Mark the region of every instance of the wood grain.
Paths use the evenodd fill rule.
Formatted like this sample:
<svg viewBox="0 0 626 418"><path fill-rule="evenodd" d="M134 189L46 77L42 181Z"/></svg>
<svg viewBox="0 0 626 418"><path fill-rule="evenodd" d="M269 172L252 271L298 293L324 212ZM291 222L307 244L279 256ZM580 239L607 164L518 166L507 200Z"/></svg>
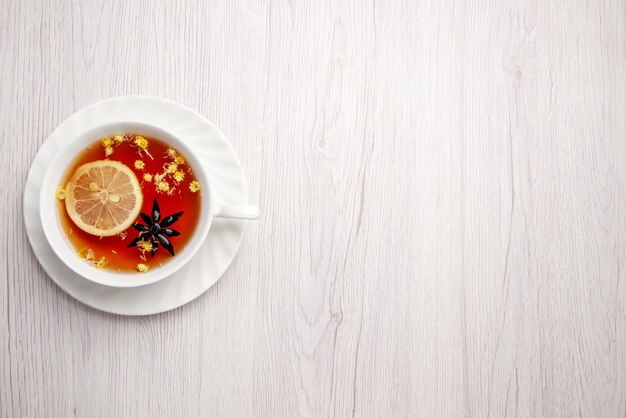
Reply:
<svg viewBox="0 0 626 418"><path fill-rule="evenodd" d="M202 416L239 417L626 417L626 4L620 1L418 1L264 2L3 0L0 4L0 139L3 238L2 242L0 415L8 417L179 417ZM29 247L23 225L22 194L30 162L51 130L75 111L102 98L127 94L156 94L191 106L217 124L231 141L246 171L252 200L261 206L262 219L248 225L239 255L219 283L194 302L170 313L140 318L117 317L87 308L57 288L41 269Z"/></svg>

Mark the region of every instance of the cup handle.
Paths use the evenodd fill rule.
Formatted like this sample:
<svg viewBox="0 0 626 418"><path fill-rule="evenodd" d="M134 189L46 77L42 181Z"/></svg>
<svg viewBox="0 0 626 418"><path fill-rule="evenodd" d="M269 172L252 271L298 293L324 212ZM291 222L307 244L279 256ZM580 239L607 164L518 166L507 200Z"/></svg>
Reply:
<svg viewBox="0 0 626 418"><path fill-rule="evenodd" d="M219 218L243 219L248 220L253 220L258 219L259 215L259 210L257 206L249 205L218 205L214 213L214 217Z"/></svg>

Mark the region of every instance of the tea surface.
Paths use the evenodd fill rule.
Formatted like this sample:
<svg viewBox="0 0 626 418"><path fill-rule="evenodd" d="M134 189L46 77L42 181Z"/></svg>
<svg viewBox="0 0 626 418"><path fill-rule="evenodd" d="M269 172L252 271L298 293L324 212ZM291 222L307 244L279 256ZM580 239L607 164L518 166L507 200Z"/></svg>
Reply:
<svg viewBox="0 0 626 418"><path fill-rule="evenodd" d="M151 235L146 229L150 226L154 201L156 199L159 209L161 223L169 215L183 212L171 225L163 226L161 233L175 254L183 250L194 232L201 211L200 188L192 169L182 155L159 139L143 135L128 134L99 140L84 150L69 166L61 188L66 187L76 170L84 164L106 159L120 162L130 168L138 179L143 196L141 215L134 220L135 227L131 226L118 235L101 237L82 231L70 218L63 200L59 200L59 211L63 227L67 234L68 239L76 250L77 256L99 268L116 271L133 271L157 268L174 257L156 235ZM166 229L173 230L172 235L166 236ZM128 247L133 241L135 245Z"/></svg>

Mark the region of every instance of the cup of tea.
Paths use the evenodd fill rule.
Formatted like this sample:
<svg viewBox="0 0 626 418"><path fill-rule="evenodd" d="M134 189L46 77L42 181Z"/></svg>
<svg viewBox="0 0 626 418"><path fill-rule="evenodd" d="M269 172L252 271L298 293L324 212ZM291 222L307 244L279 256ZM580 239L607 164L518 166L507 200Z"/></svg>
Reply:
<svg viewBox="0 0 626 418"><path fill-rule="evenodd" d="M156 125L140 122L122 121L95 127L68 139L48 167L41 187L39 209L45 237L60 260L76 273L90 281L111 287L135 287L151 284L170 276L188 263L204 243L215 218L258 219L259 211L256 206L219 201L214 193L205 163L182 138Z"/></svg>

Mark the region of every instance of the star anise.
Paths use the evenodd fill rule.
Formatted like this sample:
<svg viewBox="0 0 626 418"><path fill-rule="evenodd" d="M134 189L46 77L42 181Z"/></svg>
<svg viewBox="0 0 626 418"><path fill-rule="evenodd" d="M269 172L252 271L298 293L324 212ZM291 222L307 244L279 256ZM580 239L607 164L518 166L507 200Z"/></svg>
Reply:
<svg viewBox="0 0 626 418"><path fill-rule="evenodd" d="M182 211L165 217L161 220L161 212L157 201L155 197L153 204L151 215L140 213L140 216L145 223L145 225L137 222L132 225L135 229L139 231L139 236L130 243L128 247L138 246L142 242L149 242L151 245L151 256L154 256L160 244L165 249L173 256L174 250L170 237L180 236L179 232L169 227L179 219L183 215Z"/></svg>

